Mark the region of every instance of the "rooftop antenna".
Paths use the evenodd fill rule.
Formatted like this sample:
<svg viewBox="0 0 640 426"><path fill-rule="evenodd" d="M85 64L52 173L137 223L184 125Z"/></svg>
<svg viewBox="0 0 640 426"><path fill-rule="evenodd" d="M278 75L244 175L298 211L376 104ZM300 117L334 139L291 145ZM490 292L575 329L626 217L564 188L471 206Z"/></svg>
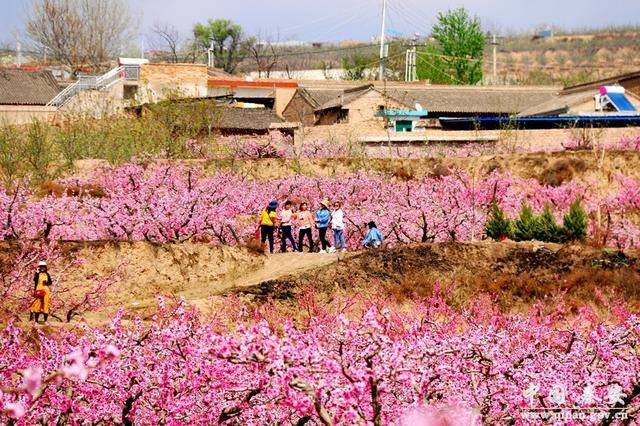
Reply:
<svg viewBox="0 0 640 426"><path fill-rule="evenodd" d="M386 8L387 0L383 0L382 15L381 31L380 40L380 55L379 76L379 80L384 80L385 60L385 30L386 12Z"/></svg>

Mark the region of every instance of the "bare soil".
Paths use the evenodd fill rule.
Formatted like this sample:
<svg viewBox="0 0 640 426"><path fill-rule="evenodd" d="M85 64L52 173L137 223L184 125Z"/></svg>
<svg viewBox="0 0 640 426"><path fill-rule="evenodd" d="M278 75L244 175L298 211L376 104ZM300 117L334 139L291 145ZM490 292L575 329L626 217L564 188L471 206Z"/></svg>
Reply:
<svg viewBox="0 0 640 426"><path fill-rule="evenodd" d="M607 296L626 301L635 307L640 306L640 255L639 251L611 252L587 246L565 246L550 244L482 241L473 243L418 244L379 250L355 252L344 254L305 254L293 253L265 255L241 247L218 247L195 243L156 245L143 242L129 242L61 243L66 254L79 254L85 261L82 265L67 269L63 276L58 276L55 264L51 269L55 281L82 284L93 272L106 277L119 267L123 268L123 277L119 285L105 295L106 303L99 311L85 315L84 320L90 323L104 323L121 307L146 319L154 313L158 296L184 299L206 313L220 305L221 296L234 296L258 305L270 300L295 310L297 297L311 289L321 299L329 301L337 294L367 294L374 289L400 301L430 296L437 288L446 289L453 303L464 303L476 294L490 294L501 309L515 311L528 308L536 301L551 301L562 295L577 307L584 303L601 304L598 291ZM1 243L3 263L18 249L16 244Z"/></svg>

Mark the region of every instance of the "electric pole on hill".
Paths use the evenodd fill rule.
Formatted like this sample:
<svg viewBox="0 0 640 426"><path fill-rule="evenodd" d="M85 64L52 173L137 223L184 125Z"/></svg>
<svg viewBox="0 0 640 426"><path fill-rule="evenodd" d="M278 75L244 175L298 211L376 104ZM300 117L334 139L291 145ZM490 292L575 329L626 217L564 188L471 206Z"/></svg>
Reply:
<svg viewBox="0 0 640 426"><path fill-rule="evenodd" d="M494 85L497 77L497 45L498 45L495 33L493 34L492 35L493 57L493 71Z"/></svg>
<svg viewBox="0 0 640 426"><path fill-rule="evenodd" d="M382 13L382 19L380 39L380 55L379 76L379 80L384 80L385 64L385 30L386 10L386 6L387 0L383 0Z"/></svg>

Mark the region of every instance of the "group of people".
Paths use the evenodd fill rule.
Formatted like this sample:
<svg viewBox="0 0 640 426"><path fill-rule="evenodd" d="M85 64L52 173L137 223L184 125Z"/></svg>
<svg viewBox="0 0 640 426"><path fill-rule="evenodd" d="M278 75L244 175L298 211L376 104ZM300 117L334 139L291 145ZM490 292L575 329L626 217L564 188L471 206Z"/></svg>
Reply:
<svg viewBox="0 0 640 426"><path fill-rule="evenodd" d="M309 210L307 202L301 202L296 212L291 201L286 201L280 213L277 212L280 203L273 199L260 214L260 240L263 245L268 241L270 254L274 252L275 236L276 228L279 232L281 252L287 252L287 244L289 242L293 251L303 252L304 240L308 240L309 252L314 252L313 228L317 229L320 248L319 253L330 253L339 250L346 253L347 249L345 230L345 217L340 201L335 201L331 210L329 200L325 199L319 203L319 207L314 214ZM378 247L382 244L383 239L374 222L369 222L367 235L363 241L363 246L370 248ZM327 239L327 233L330 228L333 233L334 245L332 246ZM293 233L294 224L298 230L297 243Z"/></svg>

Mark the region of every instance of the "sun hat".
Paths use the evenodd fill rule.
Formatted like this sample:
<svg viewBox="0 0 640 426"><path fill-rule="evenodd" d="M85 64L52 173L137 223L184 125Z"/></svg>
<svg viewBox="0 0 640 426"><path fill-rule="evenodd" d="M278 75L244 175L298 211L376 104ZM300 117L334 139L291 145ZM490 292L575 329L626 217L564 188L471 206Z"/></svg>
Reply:
<svg viewBox="0 0 640 426"><path fill-rule="evenodd" d="M272 200L268 205L268 208L273 209L279 208L278 207L278 202L276 200Z"/></svg>
<svg viewBox="0 0 640 426"><path fill-rule="evenodd" d="M40 261L38 264L39 268L41 266L47 266L47 265L46 261Z"/></svg>
<svg viewBox="0 0 640 426"><path fill-rule="evenodd" d="M324 199L319 203L322 205L326 207L329 207L330 203L328 199L326 198Z"/></svg>

